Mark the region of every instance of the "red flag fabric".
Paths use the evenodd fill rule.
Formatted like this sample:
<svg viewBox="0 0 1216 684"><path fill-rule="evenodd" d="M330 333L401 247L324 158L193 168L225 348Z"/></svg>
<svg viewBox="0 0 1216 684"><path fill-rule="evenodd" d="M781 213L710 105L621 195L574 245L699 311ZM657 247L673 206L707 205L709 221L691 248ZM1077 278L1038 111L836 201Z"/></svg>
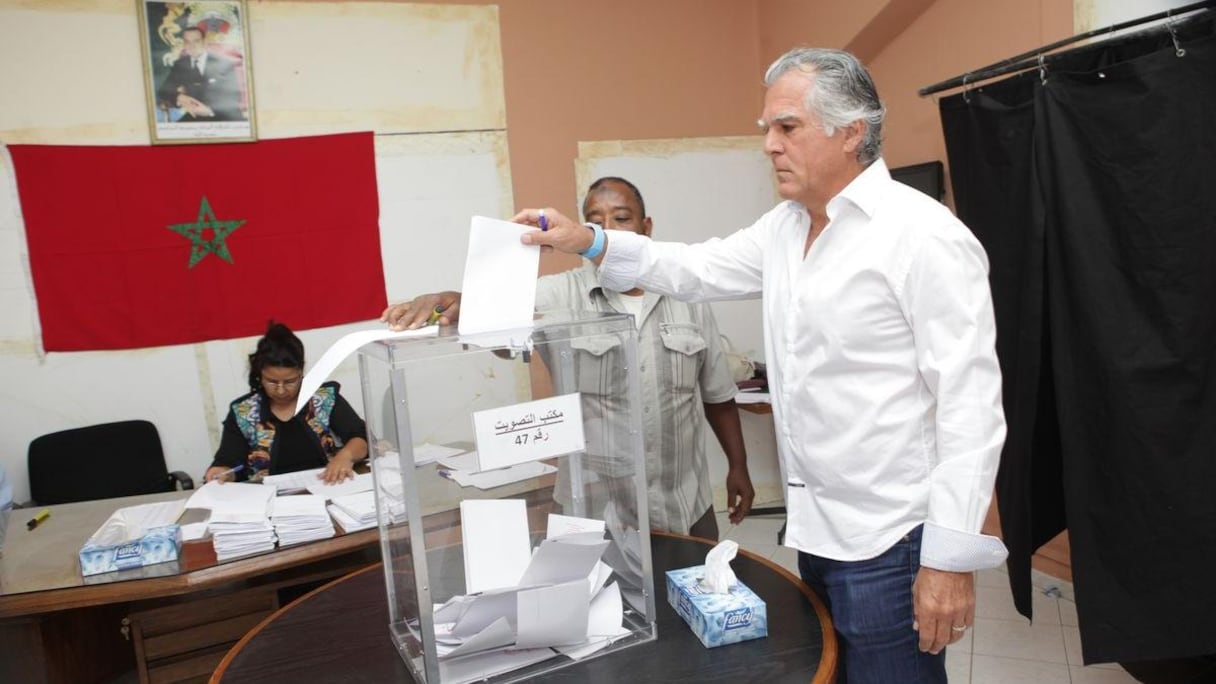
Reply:
<svg viewBox="0 0 1216 684"><path fill-rule="evenodd" d="M243 143L149 147L11 145L45 349L49 351L128 349L262 334L270 317L301 330L378 317L386 303L378 224L378 203L372 133L359 133Z"/></svg>

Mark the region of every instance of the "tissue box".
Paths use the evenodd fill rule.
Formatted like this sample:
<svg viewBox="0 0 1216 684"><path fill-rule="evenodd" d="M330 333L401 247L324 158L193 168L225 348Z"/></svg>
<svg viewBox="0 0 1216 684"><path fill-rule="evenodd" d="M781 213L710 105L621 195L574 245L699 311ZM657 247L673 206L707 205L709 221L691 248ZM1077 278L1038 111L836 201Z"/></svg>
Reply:
<svg viewBox="0 0 1216 684"><path fill-rule="evenodd" d="M80 550L79 557L82 575L87 576L107 572L151 565L178 559L181 544L180 527L176 523L149 529L138 539L124 543L108 545L95 543L91 537Z"/></svg>
<svg viewBox="0 0 1216 684"><path fill-rule="evenodd" d="M700 582L704 574L704 565L666 571L668 602L686 622L705 647L709 648L763 637L767 636L767 614L765 602L741 581L732 587L729 594L713 594L702 588Z"/></svg>

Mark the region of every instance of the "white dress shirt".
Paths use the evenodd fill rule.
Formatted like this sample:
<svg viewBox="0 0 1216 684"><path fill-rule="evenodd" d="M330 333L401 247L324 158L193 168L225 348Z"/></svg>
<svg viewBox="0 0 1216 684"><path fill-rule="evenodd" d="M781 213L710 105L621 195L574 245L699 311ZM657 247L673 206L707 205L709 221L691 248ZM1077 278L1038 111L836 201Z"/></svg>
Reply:
<svg viewBox="0 0 1216 684"><path fill-rule="evenodd" d="M986 255L975 237L948 209L916 190L892 180L883 160L872 164L826 205L829 223L802 257L811 217L801 203L783 201L752 225L727 237L693 245L656 242L629 232L611 231L599 278L606 287L622 291L636 286L687 300L718 300L762 296L765 345L778 448L788 476L786 545L814 555L848 562L878 556L923 522L921 564L942 570L967 571L999 565L1007 554L999 539L979 534L990 500L1005 432Z"/></svg>

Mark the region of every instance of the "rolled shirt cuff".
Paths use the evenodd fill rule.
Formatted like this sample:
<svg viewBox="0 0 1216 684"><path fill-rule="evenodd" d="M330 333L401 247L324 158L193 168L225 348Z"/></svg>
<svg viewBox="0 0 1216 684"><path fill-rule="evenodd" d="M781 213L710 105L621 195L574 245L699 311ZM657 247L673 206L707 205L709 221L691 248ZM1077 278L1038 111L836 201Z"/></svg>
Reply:
<svg viewBox="0 0 1216 684"><path fill-rule="evenodd" d="M1008 557L1008 552L1002 541L996 537L979 533L971 533L940 526L930 522L924 522L921 545L921 565L938 570L954 572L967 572L998 567Z"/></svg>
<svg viewBox="0 0 1216 684"><path fill-rule="evenodd" d="M598 272L601 285L611 290L622 292L627 291L636 286L643 256L645 238L630 231L611 230L607 232L608 247L600 264Z"/></svg>

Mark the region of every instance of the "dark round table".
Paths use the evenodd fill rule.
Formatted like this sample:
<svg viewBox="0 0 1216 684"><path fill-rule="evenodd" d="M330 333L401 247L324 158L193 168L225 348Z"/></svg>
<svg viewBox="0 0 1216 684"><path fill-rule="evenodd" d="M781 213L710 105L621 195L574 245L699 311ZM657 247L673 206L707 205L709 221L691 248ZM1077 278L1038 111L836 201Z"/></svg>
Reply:
<svg viewBox="0 0 1216 684"><path fill-rule="evenodd" d="M707 650L666 601L665 570L702 564L711 542L690 537L653 533L651 539L655 581L658 639L571 665L530 680L541 682L701 682L834 683L838 649L828 613L822 603L797 577L776 564L742 550L731 564L738 578L756 592L768 605L768 637ZM283 682L409 682L413 679L390 639L383 565L378 563L329 583L276 611L234 645L212 675L212 683Z"/></svg>

